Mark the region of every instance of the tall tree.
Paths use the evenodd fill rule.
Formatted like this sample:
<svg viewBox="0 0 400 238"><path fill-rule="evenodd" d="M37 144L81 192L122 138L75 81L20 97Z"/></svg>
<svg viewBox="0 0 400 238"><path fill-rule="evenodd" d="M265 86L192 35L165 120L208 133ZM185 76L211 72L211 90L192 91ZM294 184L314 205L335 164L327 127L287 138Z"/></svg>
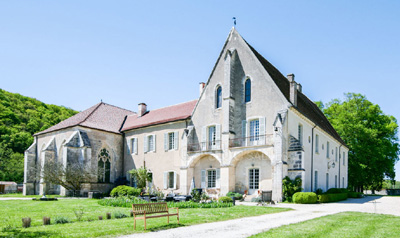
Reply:
<svg viewBox="0 0 400 238"><path fill-rule="evenodd" d="M398 128L397 120L392 116L384 114L378 105L371 103L364 95L352 93L346 93L344 101L338 99L334 99L324 107L323 112L341 137L346 143L349 148L348 164L349 170L349 186L361 190L366 187L374 189L380 189L385 176L391 179L395 178L394 164L398 161L399 149L400 149L397 136Z"/></svg>

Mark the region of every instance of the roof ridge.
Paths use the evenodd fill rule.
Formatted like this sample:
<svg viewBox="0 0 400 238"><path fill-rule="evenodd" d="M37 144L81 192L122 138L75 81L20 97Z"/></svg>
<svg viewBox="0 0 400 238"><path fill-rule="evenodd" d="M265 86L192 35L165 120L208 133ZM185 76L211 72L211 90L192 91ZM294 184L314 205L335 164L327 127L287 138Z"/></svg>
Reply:
<svg viewBox="0 0 400 238"><path fill-rule="evenodd" d="M76 124L78 125L82 124L84 122L98 109L103 103L104 102L100 102L83 120Z"/></svg>
<svg viewBox="0 0 400 238"><path fill-rule="evenodd" d="M199 100L198 99L194 99L192 100L176 104L163 107L148 111L151 112L149 111L154 111L164 109L170 107L176 106L187 103L195 101Z"/></svg>
<svg viewBox="0 0 400 238"><path fill-rule="evenodd" d="M103 102L100 103L102 103L106 105L107 105L117 108L127 111L137 114L137 113L128 109L127 109L117 106L107 103Z"/></svg>

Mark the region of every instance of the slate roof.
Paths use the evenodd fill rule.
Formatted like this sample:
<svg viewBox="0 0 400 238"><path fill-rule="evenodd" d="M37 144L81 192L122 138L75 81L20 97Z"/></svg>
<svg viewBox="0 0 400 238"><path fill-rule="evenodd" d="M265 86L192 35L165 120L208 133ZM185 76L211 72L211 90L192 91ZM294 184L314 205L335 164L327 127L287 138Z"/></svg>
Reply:
<svg viewBox="0 0 400 238"><path fill-rule="evenodd" d="M138 128L174 121L187 119L191 117L192 112L197 102L197 100L187 102L183 103L158 109L146 112L143 116L133 115L128 116L121 130L121 131L125 131Z"/></svg>
<svg viewBox="0 0 400 238"><path fill-rule="evenodd" d="M135 115L135 113L131 111L124 109L108 104L101 102L63 121L43 131L37 133L34 135L39 135L63 129L75 126L81 126L101 130L116 133L120 133L120 129L127 115Z"/></svg>
<svg viewBox="0 0 400 238"><path fill-rule="evenodd" d="M328 120L315 103L314 103L309 99L302 93L298 91L297 96L297 106L292 105L301 113L324 130L334 138L344 145L346 145L344 141L342 140ZM290 102L290 84L287 78L281 74L281 72L277 69L268 61L260 54L249 44L245 41L246 43L266 70L280 90L287 100Z"/></svg>

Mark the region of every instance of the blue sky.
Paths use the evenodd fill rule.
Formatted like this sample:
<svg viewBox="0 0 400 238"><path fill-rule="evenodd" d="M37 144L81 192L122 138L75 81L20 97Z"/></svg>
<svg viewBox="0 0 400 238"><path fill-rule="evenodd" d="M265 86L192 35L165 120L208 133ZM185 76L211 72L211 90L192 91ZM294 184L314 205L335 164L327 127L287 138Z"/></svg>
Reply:
<svg viewBox="0 0 400 238"><path fill-rule="evenodd" d="M305 94L314 101L319 100L327 102L334 98L342 98L344 92L356 92L366 95L369 100L381 106L384 113L400 118L400 106L396 99L400 86L400 44L400 1L304 1L207 1L30 1L16 1L6 0L0 2L0 88L32 97L47 103L66 106L78 110L83 110L102 100L110 104L137 111L137 104L144 101L150 110L198 98L198 83L207 80L233 23L232 16L237 17L237 30L247 41L284 74L294 73L297 81L301 83ZM400 180L400 163L397 167L397 180Z"/></svg>

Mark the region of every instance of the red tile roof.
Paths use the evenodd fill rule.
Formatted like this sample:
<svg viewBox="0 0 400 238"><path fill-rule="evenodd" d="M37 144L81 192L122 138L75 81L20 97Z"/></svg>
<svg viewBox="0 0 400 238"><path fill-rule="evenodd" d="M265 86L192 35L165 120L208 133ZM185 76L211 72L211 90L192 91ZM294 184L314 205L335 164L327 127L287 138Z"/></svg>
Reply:
<svg viewBox="0 0 400 238"><path fill-rule="evenodd" d="M146 113L142 116L138 118L138 115L132 115L128 116L125 122L121 131L125 131L142 127L159 124L173 121L182 120L190 118L193 110L197 102L197 100L187 102L171 106L150 111Z"/></svg>
<svg viewBox="0 0 400 238"><path fill-rule="evenodd" d="M38 135L80 125L81 126L116 133L120 133L120 129L127 115L135 115L135 113L131 111L101 102L93 106L88 109L77 114L47 129L43 131L37 133L34 135Z"/></svg>

